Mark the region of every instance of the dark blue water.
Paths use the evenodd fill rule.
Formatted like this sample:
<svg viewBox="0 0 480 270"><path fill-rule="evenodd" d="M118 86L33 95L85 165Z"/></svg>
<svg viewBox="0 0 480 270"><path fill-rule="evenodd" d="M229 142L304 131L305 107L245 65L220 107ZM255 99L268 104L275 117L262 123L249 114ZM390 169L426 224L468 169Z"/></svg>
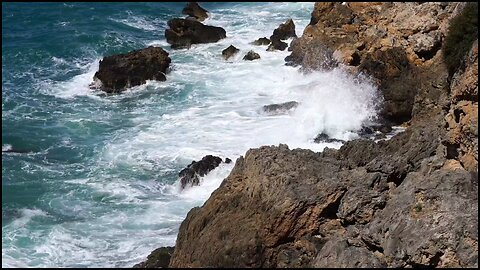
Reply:
<svg viewBox="0 0 480 270"><path fill-rule="evenodd" d="M294 18L299 36L309 21L313 3L202 3L212 16L205 23L225 27L228 37L218 43L197 45L188 50L171 51L164 38L167 19L181 16L182 3L2 3L2 267L129 267L145 258L151 250L163 245L173 245L181 222L191 208L202 204L234 166L224 164L204 178L201 186L180 193L177 184L178 171L195 159L211 154L235 159L251 147L267 144L287 143L291 146L321 150L325 145L312 144L312 137L323 131L335 136L348 139L352 129L359 128L362 121L374 115L371 101L374 97L374 88L348 79L341 71L303 75L296 68L284 66L284 58L289 52L266 52L266 47L252 46L250 42L260 37L271 35L274 28L289 18ZM143 48L151 45L164 47L172 59L172 71L165 82L150 82L119 95L106 95L88 88L102 56ZM295 113L273 116L262 114L259 109L265 104L297 100L302 103ZM221 51L232 43L242 51L234 60L227 62L221 58ZM261 54L261 61L241 61L242 56L251 48Z"/></svg>

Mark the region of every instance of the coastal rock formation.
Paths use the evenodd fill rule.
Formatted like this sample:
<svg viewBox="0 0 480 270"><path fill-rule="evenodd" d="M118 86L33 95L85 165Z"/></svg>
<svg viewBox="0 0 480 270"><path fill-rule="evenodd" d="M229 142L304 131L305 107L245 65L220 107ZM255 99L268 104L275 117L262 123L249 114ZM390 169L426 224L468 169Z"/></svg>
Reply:
<svg viewBox="0 0 480 270"><path fill-rule="evenodd" d="M174 247L162 247L155 250L149 255L148 256L146 261L135 265L134 264L133 268L168 268L170 261L170 259L173 253L174 249Z"/></svg>
<svg viewBox="0 0 480 270"><path fill-rule="evenodd" d="M203 8L196 2L188 2L187 4L182 11L182 14L189 15L189 16L194 18L199 21L204 21L207 17L208 19L208 11Z"/></svg>
<svg viewBox="0 0 480 270"><path fill-rule="evenodd" d="M230 45L230 46L223 50L222 52L222 56L223 56L225 60L227 60L231 57L233 56L240 51L240 50L232 45Z"/></svg>
<svg viewBox="0 0 480 270"><path fill-rule="evenodd" d="M424 81L428 81L430 74L443 72L444 67L431 64L435 57L441 57L441 48L446 35L450 19L462 9L465 3L391 3L382 2L360 3L349 2L345 4L338 2L323 2L315 4L310 24L306 27L303 36L291 43L292 53L286 59L289 65L302 65L306 70L313 69L331 68L339 64L346 66L352 73L366 73L374 78L385 100L381 114L385 118L398 125L412 118L416 94ZM442 76L443 80L442 84L446 84L446 76Z"/></svg>
<svg viewBox="0 0 480 270"><path fill-rule="evenodd" d="M314 142L317 143L323 142L330 143L335 143L337 142L344 143L345 141L338 139L332 138L326 134L324 133L320 133L314 138Z"/></svg>
<svg viewBox="0 0 480 270"><path fill-rule="evenodd" d="M247 60L251 61L256 59L260 59L260 55L257 53L251 50L244 56L243 60Z"/></svg>
<svg viewBox="0 0 480 270"><path fill-rule="evenodd" d="M181 188L184 189L187 185L191 186L198 185L200 180L199 178L205 176L209 172L217 167L222 161L220 157L209 155L204 157L199 161L194 161L179 173Z"/></svg>
<svg viewBox="0 0 480 270"><path fill-rule="evenodd" d="M288 46L288 44L282 41L292 37L295 38L297 37L295 33L295 26L292 19L288 19L285 23L281 24L280 25L277 29L275 29L271 37L270 38L271 43L267 49L267 51L271 51L278 50L282 51L286 49Z"/></svg>
<svg viewBox="0 0 480 270"><path fill-rule="evenodd" d="M173 49L185 48L189 48L192 44L207 43L211 43L216 42L226 37L226 31L222 28L213 26L205 25L197 21L192 20L175 18L168 21L167 23L170 28L165 30L165 36L167 41Z"/></svg>
<svg viewBox="0 0 480 270"><path fill-rule="evenodd" d="M264 105L263 107L263 111L270 114L276 114L285 112L295 108L299 105L299 103L295 101L288 101L290 102L286 102L277 104Z"/></svg>
<svg viewBox="0 0 480 270"><path fill-rule="evenodd" d="M148 80L166 81L165 74L172 60L168 56L169 54L161 48L151 46L147 48L133 51L128 53L109 56L104 57L99 64L99 69L94 76L94 83L90 86L93 88L98 88L106 92L111 93L120 92L125 90L129 87L135 86L143 84Z"/></svg>
<svg viewBox="0 0 480 270"><path fill-rule="evenodd" d="M251 43L254 45L269 45L271 43L270 39L269 39L265 37L261 38L260 38L256 40L253 42Z"/></svg>

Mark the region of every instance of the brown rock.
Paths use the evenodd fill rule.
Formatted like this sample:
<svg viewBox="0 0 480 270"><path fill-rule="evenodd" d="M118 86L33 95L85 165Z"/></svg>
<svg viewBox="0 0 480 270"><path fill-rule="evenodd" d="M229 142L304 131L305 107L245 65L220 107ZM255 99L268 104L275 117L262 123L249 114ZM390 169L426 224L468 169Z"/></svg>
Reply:
<svg viewBox="0 0 480 270"><path fill-rule="evenodd" d="M223 50L222 52L222 56L223 56L225 60L227 60L231 57L238 53L240 50L232 45L230 45L230 46Z"/></svg>
<svg viewBox="0 0 480 270"><path fill-rule="evenodd" d="M182 14L185 14L190 16L194 18L199 21L204 21L207 17L208 19L208 11L203 8L196 2L188 2L187 4L182 11Z"/></svg>
<svg viewBox="0 0 480 270"><path fill-rule="evenodd" d="M207 43L211 43L216 42L226 37L226 32L223 28L219 27L205 25L199 22L192 20L182 19L176 18L168 21L168 25L170 28L165 30L165 36L167 41L173 49L185 48L189 48L192 44Z"/></svg>
<svg viewBox="0 0 480 270"><path fill-rule="evenodd" d="M260 59L260 55L257 53L251 50L252 51L250 51L244 56L243 60L247 60L251 61L256 59Z"/></svg>

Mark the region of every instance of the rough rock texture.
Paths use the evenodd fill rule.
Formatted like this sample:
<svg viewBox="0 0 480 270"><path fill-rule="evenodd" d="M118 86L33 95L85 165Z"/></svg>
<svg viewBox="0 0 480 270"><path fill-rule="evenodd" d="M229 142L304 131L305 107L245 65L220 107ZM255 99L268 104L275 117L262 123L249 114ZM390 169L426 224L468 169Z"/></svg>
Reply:
<svg viewBox="0 0 480 270"><path fill-rule="evenodd" d="M320 133L315 137L314 142L317 143L324 142L329 143L342 142L346 142L344 141L339 139L331 138L326 134L324 133Z"/></svg>
<svg viewBox="0 0 480 270"><path fill-rule="evenodd" d="M464 7L464 3L420 3L362 2L358 3L348 2L344 6L339 2L324 2L315 4L310 24L306 27L302 36L291 44L292 54L285 59L289 65L302 65L306 70L313 69L331 68L341 64L354 73L362 72L374 77L384 97L385 102L381 113L384 118L398 124L408 121L413 115L416 92L420 90L422 82L428 81L435 73L444 73L438 65L432 64L437 58L441 58L441 47L448 28L450 19L457 14ZM447 75L441 74L436 82L446 84Z"/></svg>
<svg viewBox="0 0 480 270"><path fill-rule="evenodd" d="M203 177L209 172L217 167L222 161L220 157L208 155L204 157L199 161L194 161L179 173L181 188L184 189L188 185L192 186L199 185L199 177Z"/></svg>
<svg viewBox="0 0 480 270"><path fill-rule="evenodd" d="M285 112L295 108L299 105L299 103L295 101L288 101L290 102L286 102L277 104L264 105L263 107L263 111L270 114L276 114Z"/></svg>
<svg viewBox="0 0 480 270"><path fill-rule="evenodd" d="M358 65L394 80L402 75L413 80L412 84L405 82L403 88L396 82L399 90L414 86L411 118L405 126L406 130L391 139L377 142L366 139L348 141L338 150L325 148L321 153L300 149L289 150L286 145L266 146L250 150L242 157L238 158L232 171L202 207L193 207L181 225L170 267L464 267L478 267L478 40L463 58L464 64L452 74L448 71L441 56L437 54L428 60L411 61L409 52L405 50L408 66L405 62L405 55L395 47L360 56L379 64ZM393 27L408 37L420 32L444 31L443 25L458 4L438 3L351 3L341 5L334 3L317 3L312 14L312 25L324 24L328 27L343 27L357 22L363 18L355 15L368 9L370 16L384 14ZM438 7L437 20L430 12ZM356 44L357 50L365 45ZM376 26L382 27L380 18Z"/></svg>
<svg viewBox="0 0 480 270"><path fill-rule="evenodd" d="M243 60L247 60L251 61L256 59L260 59L260 55L257 53L251 50L243 57Z"/></svg>
<svg viewBox="0 0 480 270"><path fill-rule="evenodd" d="M269 39L265 37L261 38L260 38L256 40L253 42L251 43L254 45L269 45L271 43L270 39Z"/></svg>
<svg viewBox="0 0 480 270"><path fill-rule="evenodd" d="M196 2L188 2L187 4L182 11L182 14L188 15L195 18L195 19L199 21L204 21L207 17L208 19L208 11L203 8Z"/></svg>
<svg viewBox="0 0 480 270"><path fill-rule="evenodd" d="M173 49L185 48L189 48L192 44L207 43L211 43L216 42L226 37L226 31L222 28L213 26L205 25L197 21L192 20L175 18L168 21L167 23L170 28L165 30L165 36L167 41Z"/></svg>
<svg viewBox="0 0 480 270"><path fill-rule="evenodd" d="M292 19L288 19L285 23L280 24L278 28L274 30L273 34L270 38L271 43L267 49L267 51L281 50L281 51L285 50L288 46L288 44L282 41L292 37L295 38L297 37L295 31L295 27L294 23Z"/></svg>
<svg viewBox="0 0 480 270"><path fill-rule="evenodd" d="M168 268L169 263L174 250L174 247L162 247L155 250L149 255L148 256L146 261L140 263L133 266L133 268Z"/></svg>
<svg viewBox="0 0 480 270"><path fill-rule="evenodd" d="M240 51L240 50L232 45L230 45L230 46L223 50L222 52L222 56L223 56L225 60L227 60L231 57L233 56Z"/></svg>
<svg viewBox="0 0 480 270"><path fill-rule="evenodd" d="M171 62L167 52L161 48L151 46L147 48L133 51L128 53L109 56L104 57L99 64L99 70L95 73L91 87L94 88L99 88L104 91L109 93L120 92L125 90L129 87L135 86L143 84L148 80L166 81L165 74Z"/></svg>

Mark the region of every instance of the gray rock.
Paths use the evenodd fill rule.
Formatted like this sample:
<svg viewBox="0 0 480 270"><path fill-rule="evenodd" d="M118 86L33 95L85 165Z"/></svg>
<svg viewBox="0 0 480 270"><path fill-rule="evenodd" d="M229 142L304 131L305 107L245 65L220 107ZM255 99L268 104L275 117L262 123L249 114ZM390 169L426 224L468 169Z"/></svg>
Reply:
<svg viewBox="0 0 480 270"><path fill-rule="evenodd" d="M270 114L277 114L286 112L297 107L299 103L295 101L290 101L288 102L276 104L264 105L263 107L263 111Z"/></svg>
<svg viewBox="0 0 480 270"><path fill-rule="evenodd" d="M244 56L243 60L246 60L251 61L256 59L260 59L260 55L257 53L251 50Z"/></svg>

